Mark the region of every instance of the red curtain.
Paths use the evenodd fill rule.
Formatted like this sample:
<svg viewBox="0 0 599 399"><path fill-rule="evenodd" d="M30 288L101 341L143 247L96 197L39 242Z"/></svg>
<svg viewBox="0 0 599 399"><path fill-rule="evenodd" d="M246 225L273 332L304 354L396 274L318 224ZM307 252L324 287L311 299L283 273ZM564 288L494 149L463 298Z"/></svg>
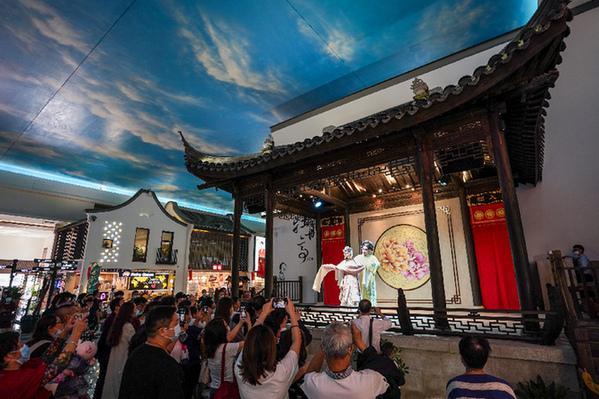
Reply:
<svg viewBox="0 0 599 399"><path fill-rule="evenodd" d="M332 226L322 226L322 264L339 264L343 259L343 249L345 245L344 230L344 224ZM339 297L340 291L336 281L334 272L329 272L323 281L323 300L325 305L340 305Z"/></svg>
<svg viewBox="0 0 599 399"><path fill-rule="evenodd" d="M505 211L502 202L490 204L471 206L470 211L472 231L478 269L483 306L489 309L520 309L516 280L505 216Z"/></svg>
<svg viewBox="0 0 599 399"><path fill-rule="evenodd" d="M260 248L258 252L258 266L257 275L262 278L265 278L265 248Z"/></svg>

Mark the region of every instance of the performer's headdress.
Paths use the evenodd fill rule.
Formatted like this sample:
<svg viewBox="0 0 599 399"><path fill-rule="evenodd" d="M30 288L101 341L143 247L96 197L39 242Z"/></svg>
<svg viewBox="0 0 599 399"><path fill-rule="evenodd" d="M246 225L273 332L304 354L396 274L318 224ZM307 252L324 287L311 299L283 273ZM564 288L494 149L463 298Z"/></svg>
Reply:
<svg viewBox="0 0 599 399"><path fill-rule="evenodd" d="M343 253L346 254L352 254L353 256L353 249L349 246L345 246L343 249Z"/></svg>
<svg viewBox="0 0 599 399"><path fill-rule="evenodd" d="M364 240L361 244L361 247L362 249L365 248L368 250L373 251L374 249L374 244L372 241L368 240Z"/></svg>

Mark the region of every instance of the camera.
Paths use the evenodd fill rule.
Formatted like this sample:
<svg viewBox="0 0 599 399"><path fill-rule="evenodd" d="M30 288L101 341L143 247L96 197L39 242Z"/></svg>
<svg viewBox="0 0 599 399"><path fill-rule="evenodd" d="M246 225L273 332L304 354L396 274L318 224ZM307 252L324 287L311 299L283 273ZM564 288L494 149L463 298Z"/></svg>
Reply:
<svg viewBox="0 0 599 399"><path fill-rule="evenodd" d="M272 303L273 308L285 308L287 303L288 302L286 298L273 298Z"/></svg>
<svg viewBox="0 0 599 399"><path fill-rule="evenodd" d="M243 321L246 317L246 309L244 305L241 305L240 308L240 317Z"/></svg>

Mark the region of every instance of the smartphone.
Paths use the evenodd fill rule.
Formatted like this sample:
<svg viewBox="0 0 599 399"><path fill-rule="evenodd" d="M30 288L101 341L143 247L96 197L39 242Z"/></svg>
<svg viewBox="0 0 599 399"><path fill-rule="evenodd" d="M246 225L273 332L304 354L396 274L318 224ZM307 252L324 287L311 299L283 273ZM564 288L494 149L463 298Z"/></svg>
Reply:
<svg viewBox="0 0 599 399"><path fill-rule="evenodd" d="M182 327L185 323L185 316L187 312L185 308L182 308L177 311L178 313L179 319L179 323Z"/></svg>
<svg viewBox="0 0 599 399"><path fill-rule="evenodd" d="M273 308L285 308L285 307L287 303L287 299L285 298L273 298L272 303Z"/></svg>
<svg viewBox="0 0 599 399"><path fill-rule="evenodd" d="M243 321L246 317L246 310L244 305L241 305L240 308L240 317Z"/></svg>

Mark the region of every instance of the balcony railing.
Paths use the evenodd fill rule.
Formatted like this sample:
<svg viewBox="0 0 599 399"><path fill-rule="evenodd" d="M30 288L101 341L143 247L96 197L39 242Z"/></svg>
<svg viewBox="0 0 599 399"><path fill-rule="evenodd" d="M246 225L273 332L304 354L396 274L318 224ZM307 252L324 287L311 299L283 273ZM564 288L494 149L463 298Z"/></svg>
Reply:
<svg viewBox="0 0 599 399"><path fill-rule="evenodd" d="M156 264L158 264L173 265L177 263L177 256L178 250L176 249L172 250L170 254L164 254L161 249L162 248L158 248L156 251Z"/></svg>

